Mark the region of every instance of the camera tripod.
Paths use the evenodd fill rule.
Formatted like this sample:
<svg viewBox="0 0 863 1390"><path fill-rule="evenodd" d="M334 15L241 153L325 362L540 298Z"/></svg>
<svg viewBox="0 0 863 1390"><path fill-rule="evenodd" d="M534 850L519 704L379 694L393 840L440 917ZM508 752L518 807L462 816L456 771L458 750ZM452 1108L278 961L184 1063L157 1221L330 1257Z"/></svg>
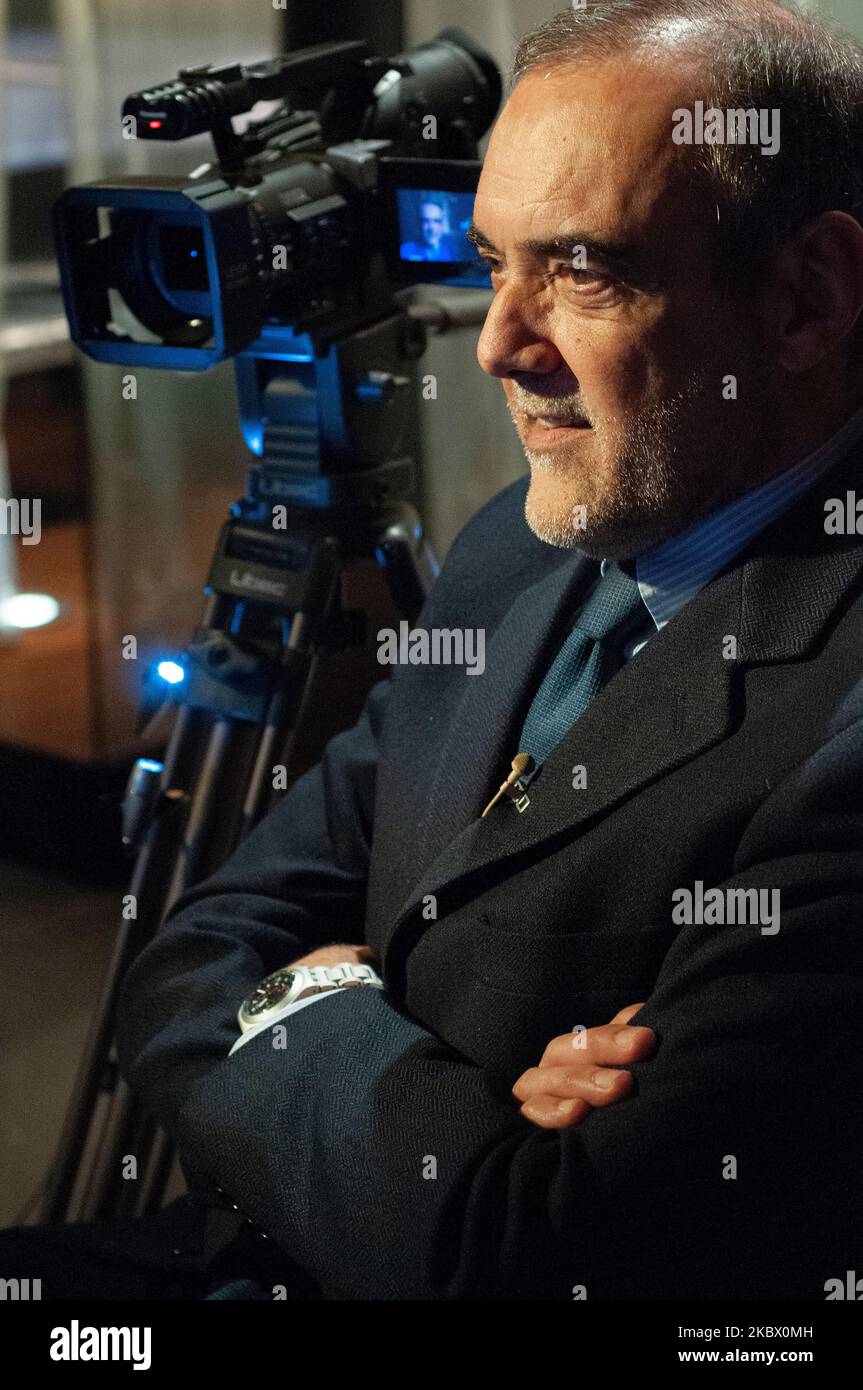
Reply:
<svg viewBox="0 0 863 1390"><path fill-rule="evenodd" d="M426 349L427 331L482 322L489 297L457 292L450 304L401 305L373 324L324 345L273 325L235 364L245 438L260 450L249 472L246 493L222 528L209 574L203 618L184 654L185 678L163 759L140 758L131 771L123 808L124 842L136 858L126 902L134 905L134 916L121 921L113 955L73 1092L40 1215L42 1223L152 1214L161 1207L174 1156L171 1141L142 1109L118 1073L114 1035L116 1001L124 973L185 889L214 872L275 802L273 768L284 767L286 783L296 778L297 731L319 661L365 643L367 614L342 605L343 582L350 565L377 562L391 606L413 623L438 567L409 498L414 482L413 460L400 452L409 421L414 363ZM137 1181L123 1177L123 1156L137 1156Z"/></svg>

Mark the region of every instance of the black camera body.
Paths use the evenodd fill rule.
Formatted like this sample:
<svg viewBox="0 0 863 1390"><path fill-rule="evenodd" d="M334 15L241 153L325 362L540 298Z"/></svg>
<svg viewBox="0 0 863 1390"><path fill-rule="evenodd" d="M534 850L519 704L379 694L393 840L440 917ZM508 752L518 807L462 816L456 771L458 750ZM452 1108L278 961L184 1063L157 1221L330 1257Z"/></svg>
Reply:
<svg viewBox="0 0 863 1390"><path fill-rule="evenodd" d="M53 223L66 311L73 340L96 361L197 371L262 344L276 324L310 336L316 351L392 311L397 291L422 282L481 287L489 284L487 271L466 237L479 173L476 144L497 112L501 95L500 75L492 59L461 30L449 28L428 44L389 60L371 54L364 40L322 45L264 63L187 69L170 82L126 98L122 116L134 138L179 140L208 131L219 159L179 178L120 179L68 189L54 205ZM261 101L280 100L278 111L237 134L231 120ZM296 103L315 101L312 111Z"/></svg>

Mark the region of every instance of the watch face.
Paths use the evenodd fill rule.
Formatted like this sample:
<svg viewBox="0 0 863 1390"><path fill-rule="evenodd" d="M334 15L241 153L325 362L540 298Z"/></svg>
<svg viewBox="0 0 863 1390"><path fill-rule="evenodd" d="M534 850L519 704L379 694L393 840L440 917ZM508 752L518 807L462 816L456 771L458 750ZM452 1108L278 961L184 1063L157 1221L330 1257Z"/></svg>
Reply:
<svg viewBox="0 0 863 1390"><path fill-rule="evenodd" d="M289 993L296 973L293 969L282 969L266 977L246 999L242 1007L242 1016L252 1019L281 1004Z"/></svg>

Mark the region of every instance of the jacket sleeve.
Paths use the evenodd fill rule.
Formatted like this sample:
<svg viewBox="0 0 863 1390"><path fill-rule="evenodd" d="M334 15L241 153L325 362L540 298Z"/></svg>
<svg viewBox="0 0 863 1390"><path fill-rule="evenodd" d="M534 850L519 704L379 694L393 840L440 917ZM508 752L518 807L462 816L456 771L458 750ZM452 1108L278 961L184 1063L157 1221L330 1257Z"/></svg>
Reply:
<svg viewBox="0 0 863 1390"><path fill-rule="evenodd" d="M219 951L237 951L237 975L252 977L282 949L281 920L269 898L228 898L214 913L183 984L168 984L186 933L163 945L164 991L195 988L183 1010L202 1010L198 1077L167 1031L150 1034L141 1054L127 1029L126 1054L133 1083L176 1061L193 1085L176 1116L175 1136L184 1152L321 1284L347 1298L802 1297L823 1297L824 1282L859 1264L862 1228L859 1185L861 1056L858 1040L863 956L863 722L840 732L766 798L741 838L731 877L719 887L781 891L780 930L767 935L756 925L682 925L637 1023L655 1028L660 1044L653 1058L633 1066L637 1091L627 1102L593 1112L584 1125L569 1131L540 1131L523 1120L511 1095L496 1092L486 1075L374 991L357 990L335 1010L309 1009L290 1019L288 1047L262 1033L233 1058L213 1062L228 1025L206 990L207 960ZM236 917L229 943L219 936L223 914ZM147 982L153 998L153 956Z"/></svg>
<svg viewBox="0 0 863 1390"><path fill-rule="evenodd" d="M264 818L220 869L179 897L161 930L129 967L118 999L117 1044L121 1072L169 1134L178 1109L195 1082L225 1057L238 1036L237 1009L246 992L264 976L318 946L335 942L362 943L379 740L389 697L390 680L382 680L371 689L357 724L329 741L320 762L294 783L276 809Z"/></svg>

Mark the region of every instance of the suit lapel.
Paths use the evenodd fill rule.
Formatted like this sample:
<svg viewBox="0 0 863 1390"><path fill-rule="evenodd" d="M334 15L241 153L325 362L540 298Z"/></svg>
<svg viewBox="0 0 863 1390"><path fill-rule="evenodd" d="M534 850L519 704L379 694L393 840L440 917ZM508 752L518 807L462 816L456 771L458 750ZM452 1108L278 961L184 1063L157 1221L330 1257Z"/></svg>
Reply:
<svg viewBox="0 0 863 1390"><path fill-rule="evenodd" d="M429 924L421 917L412 930L404 930L427 894L436 896L439 914L450 911L494 882L495 868L510 872L553 850L554 838L569 839L640 787L698 755L728 734L731 720L731 686L735 662L723 659L720 634L739 632L741 577L738 571L706 590L613 677L550 755L529 791L531 803L522 814L505 798L483 819L481 798L472 805L473 819L442 849L399 912L389 933L389 969L396 965L392 948L399 937L398 957ZM573 767L586 769L586 785L577 789L573 785ZM463 763L476 754L463 742L458 755Z"/></svg>
<svg viewBox="0 0 863 1390"><path fill-rule="evenodd" d="M419 831L420 862L429 863L452 839L456 830L476 819L502 780L517 749L514 745L532 689L560 642L562 631L580 605L581 597L599 572L598 564L571 553L560 552L562 559L538 581L520 592L488 642L483 674L464 678L464 691L448 728Z"/></svg>

